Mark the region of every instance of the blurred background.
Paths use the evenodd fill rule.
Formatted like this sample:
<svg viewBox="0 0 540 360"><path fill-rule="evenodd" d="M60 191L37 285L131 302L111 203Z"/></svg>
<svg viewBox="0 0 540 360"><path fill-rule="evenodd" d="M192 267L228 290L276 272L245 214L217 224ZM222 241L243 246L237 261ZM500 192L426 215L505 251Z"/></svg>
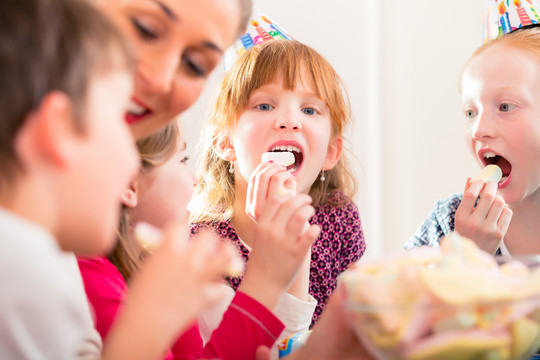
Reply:
<svg viewBox="0 0 540 360"><path fill-rule="evenodd" d="M359 207L367 245L366 256L371 257L385 252L401 250L403 244L424 221L436 201L464 188L467 177L475 175L479 167L466 146L464 135L465 123L460 107L459 80L462 68L471 54L482 42L483 0L434 1L430 0L403 1L393 0L254 0L256 6L272 20L300 41L312 47L328 59L343 79L349 93L354 116L353 125L346 134L349 156L357 178L359 191L354 200ZM182 125L185 132L191 159L190 166L195 169L197 161L196 145L202 121L206 115L209 103L223 74L222 68L218 66L197 104L182 116Z"/></svg>

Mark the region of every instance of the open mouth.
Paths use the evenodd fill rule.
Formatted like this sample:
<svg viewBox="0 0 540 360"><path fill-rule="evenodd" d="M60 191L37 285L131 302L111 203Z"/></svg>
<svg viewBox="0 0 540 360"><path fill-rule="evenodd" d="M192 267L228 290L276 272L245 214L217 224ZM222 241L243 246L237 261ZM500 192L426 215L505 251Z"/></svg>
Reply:
<svg viewBox="0 0 540 360"><path fill-rule="evenodd" d="M137 102L133 100L131 100L128 105L128 107L125 115L125 119L128 124L132 124L137 122L141 120L150 114L151 114L151 110L150 110Z"/></svg>
<svg viewBox="0 0 540 360"><path fill-rule="evenodd" d="M508 178L512 170L512 166L508 160L501 156L491 151L488 151L482 154L484 164L487 165L492 164L496 165L501 169L502 173L502 177L499 183L504 183Z"/></svg>
<svg viewBox="0 0 540 360"><path fill-rule="evenodd" d="M293 172L295 171L299 168L302 163L303 159L303 154L300 148L296 146L290 145L278 145L268 150L268 152L289 152L293 154L295 159L294 163L286 167L289 172Z"/></svg>

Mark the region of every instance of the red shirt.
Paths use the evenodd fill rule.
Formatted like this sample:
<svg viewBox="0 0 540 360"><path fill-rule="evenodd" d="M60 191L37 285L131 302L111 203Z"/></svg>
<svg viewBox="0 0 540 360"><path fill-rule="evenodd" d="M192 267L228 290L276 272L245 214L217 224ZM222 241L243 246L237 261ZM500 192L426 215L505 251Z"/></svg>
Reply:
<svg viewBox="0 0 540 360"><path fill-rule="evenodd" d="M233 360L254 359L256 349L262 345L269 347L276 341L284 326L271 312L255 300L241 292L237 292L220 325L214 332L209 342L204 346L196 323L179 338L164 359L214 359ZM105 257L100 257L89 259L77 258L88 298L95 312L96 328L104 340L121 305L128 293L128 288L121 274L115 266Z"/></svg>

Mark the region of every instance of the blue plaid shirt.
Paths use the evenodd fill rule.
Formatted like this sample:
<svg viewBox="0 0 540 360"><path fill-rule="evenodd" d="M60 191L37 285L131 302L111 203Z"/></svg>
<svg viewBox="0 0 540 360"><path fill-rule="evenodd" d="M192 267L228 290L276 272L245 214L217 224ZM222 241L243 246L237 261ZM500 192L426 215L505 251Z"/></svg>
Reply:
<svg viewBox="0 0 540 360"><path fill-rule="evenodd" d="M445 236L449 235L455 228L455 215L462 199L462 193L455 193L450 195L447 199L440 200L436 202L433 210L413 236L408 239L404 245L404 248L408 250L421 246L426 246L439 247L439 241ZM495 255L501 255L500 249L498 249Z"/></svg>

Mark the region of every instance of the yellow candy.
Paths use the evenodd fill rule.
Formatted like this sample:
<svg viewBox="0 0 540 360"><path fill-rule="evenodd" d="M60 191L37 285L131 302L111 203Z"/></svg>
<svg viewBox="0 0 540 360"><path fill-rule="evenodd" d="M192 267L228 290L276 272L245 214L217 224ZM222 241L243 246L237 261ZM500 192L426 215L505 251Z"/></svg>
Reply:
<svg viewBox="0 0 540 360"><path fill-rule="evenodd" d="M527 318L523 318L514 322L511 326L511 331L513 340L512 347L512 360L517 360L524 359L526 355L530 355L531 351L537 350L540 346L540 330L538 324Z"/></svg>
<svg viewBox="0 0 540 360"><path fill-rule="evenodd" d="M500 168L497 165L491 164L483 168L479 174L471 180L473 182L479 180L485 182L489 181L493 181L497 183L501 180L502 176L502 172Z"/></svg>

